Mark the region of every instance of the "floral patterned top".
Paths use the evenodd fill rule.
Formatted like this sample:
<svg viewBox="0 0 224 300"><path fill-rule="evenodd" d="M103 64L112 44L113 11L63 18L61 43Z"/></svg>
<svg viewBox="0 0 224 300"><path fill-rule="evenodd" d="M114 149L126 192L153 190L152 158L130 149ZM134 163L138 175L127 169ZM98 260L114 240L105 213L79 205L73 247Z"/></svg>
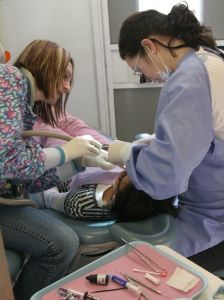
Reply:
<svg viewBox="0 0 224 300"><path fill-rule="evenodd" d="M23 130L28 130L32 129L36 119L31 107L29 97L28 81L20 71L20 70L13 66L2 64L0 64L0 194L4 194L4 188L6 181L10 179L25 183L29 192L38 192L49 188L58 184L60 181L59 177L55 168L47 171L45 171L44 166L45 156L41 146L32 138L23 138L21 134Z"/></svg>

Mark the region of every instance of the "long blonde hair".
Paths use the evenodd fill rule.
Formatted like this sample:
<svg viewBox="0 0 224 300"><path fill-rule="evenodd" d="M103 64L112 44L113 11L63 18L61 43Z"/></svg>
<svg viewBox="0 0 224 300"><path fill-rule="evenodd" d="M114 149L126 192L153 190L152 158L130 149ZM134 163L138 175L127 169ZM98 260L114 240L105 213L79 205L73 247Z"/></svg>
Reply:
<svg viewBox="0 0 224 300"><path fill-rule="evenodd" d="M37 88L43 92L45 97L48 98L54 97L55 93L60 87L61 83L63 80L68 64L71 63L74 70L74 63L68 51L61 47L57 43L47 40L35 40L28 44L25 48L19 55L15 61L14 65L19 68L24 68L30 71L34 77ZM52 105L46 103L41 101L35 103L34 108L34 112L38 114L42 119L46 123L50 124L54 126L57 125L59 116L65 113L65 107L68 99L69 93L58 99L52 110Z"/></svg>

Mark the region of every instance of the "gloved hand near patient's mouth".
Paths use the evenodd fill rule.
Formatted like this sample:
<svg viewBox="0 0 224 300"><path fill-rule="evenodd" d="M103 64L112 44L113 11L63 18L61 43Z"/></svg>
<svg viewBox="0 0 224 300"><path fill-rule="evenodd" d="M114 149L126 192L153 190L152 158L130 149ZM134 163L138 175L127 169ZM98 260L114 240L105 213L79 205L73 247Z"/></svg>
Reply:
<svg viewBox="0 0 224 300"><path fill-rule="evenodd" d="M105 170L107 170L111 169L115 167L112 163L108 161L108 152L104 150L101 149L100 152L100 154L96 156L84 155L81 159L81 165L84 167L99 167Z"/></svg>
<svg viewBox="0 0 224 300"><path fill-rule="evenodd" d="M132 148L133 146L133 144L129 142L119 141L121 140L115 140L109 145L108 152L108 157L109 161L117 165L121 165L125 163L129 156Z"/></svg>
<svg viewBox="0 0 224 300"><path fill-rule="evenodd" d="M83 136L79 136L75 137L71 140L62 146L59 147L64 151L65 157L65 162L82 157L83 155L96 156L100 154L100 150L103 146L91 136L89 135L85 135Z"/></svg>
<svg viewBox="0 0 224 300"><path fill-rule="evenodd" d="M132 147L136 145L143 144L150 144L150 143L154 138L155 140L155 135L150 135L146 138L140 139L133 142L132 143L119 140L116 140L112 142L109 146L108 151L108 160L116 165L124 165L130 155Z"/></svg>

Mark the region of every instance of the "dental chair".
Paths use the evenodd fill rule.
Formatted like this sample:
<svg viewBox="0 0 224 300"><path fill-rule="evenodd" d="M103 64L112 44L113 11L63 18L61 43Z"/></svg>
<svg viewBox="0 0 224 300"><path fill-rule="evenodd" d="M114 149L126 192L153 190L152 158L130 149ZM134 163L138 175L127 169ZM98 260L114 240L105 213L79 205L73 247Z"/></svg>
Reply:
<svg viewBox="0 0 224 300"><path fill-rule="evenodd" d="M56 218L70 227L75 230L80 239L80 245L77 253L68 271L68 273L72 272L78 269L100 257L118 247L122 245L121 236L128 241L132 241L139 240L148 242L155 245L161 244L171 246L174 235L175 222L172 216L165 214L159 215L152 218L137 222L116 223L116 221L104 221L100 222L82 221L74 219L54 210L44 208L42 200L42 193L36 194L32 200L37 203L38 207L45 213ZM25 257L20 253L7 249L6 250L6 254L9 266L9 274L10 272L12 282L16 281L17 276L23 265Z"/></svg>
<svg viewBox="0 0 224 300"><path fill-rule="evenodd" d="M75 231L79 237L80 245L77 253L69 269L69 273L76 270L90 262L98 258L119 246L117 242L111 235L109 230L112 225L116 222L115 220L101 221L88 221L78 220L68 216L60 212L56 211L52 209L48 209L44 208L43 196L41 192L30 197L37 204L38 208L42 210L42 212L59 220L64 223Z"/></svg>
<svg viewBox="0 0 224 300"><path fill-rule="evenodd" d="M62 213L49 209L44 208L43 196L41 192L36 194L30 194L29 197L36 205L38 209L40 209L45 213L50 216L56 218L70 227L76 232L79 237L80 241L80 245L77 254L68 271L68 273L74 271L79 268L96 259L119 246L119 245L110 234L109 229L116 221L105 221L97 222L85 221L81 221L71 218L67 216ZM9 249L5 249L7 258L9 271L11 278L12 283L14 283L23 265L27 258L20 253ZM69 140L68 136L60 135L54 135L55 137L64 139ZM33 131L26 131L23 136L29 136L33 135ZM42 132L47 136L49 135L49 132Z"/></svg>
<svg viewBox="0 0 224 300"><path fill-rule="evenodd" d="M89 263L123 244L121 237L128 241L143 241L148 242L154 245L163 245L172 246L175 234L175 220L171 215L163 214L138 222L132 222L116 223L116 221L103 221L101 222L81 221L74 219L54 210L44 208L43 196L41 192L30 196L32 199L42 211L48 215L56 218L70 227L77 233L80 239L80 245L77 254L68 271L69 273L74 271ZM9 249L5 249L8 263L9 274L10 274L12 283L14 283L26 259L23 254ZM224 275L224 270L219 270L213 274L223 279ZM146 133L135 136L135 140L149 137L149 135Z"/></svg>
<svg viewBox="0 0 224 300"><path fill-rule="evenodd" d="M69 270L71 272L79 268L122 245L121 238L122 237L129 241L139 240L146 241L155 245L162 244L170 246L174 236L175 222L172 216L165 214L156 216L152 218L139 222L116 223L115 221L105 221L99 222L81 221L74 219L54 210L44 208L43 196L42 193L34 194L29 197L37 204L38 208L48 215L56 218L75 230L80 239L80 246L77 254ZM12 282L15 282L18 271L22 268L24 261L24 257L19 253L6 248L6 253L9 265L9 271L11 276ZM147 134L143 134L135 137L137 139L147 137Z"/></svg>
<svg viewBox="0 0 224 300"><path fill-rule="evenodd" d="M50 209L40 208L42 211L48 215L56 218L70 227L75 230L80 239L80 245L77 253L68 271L68 273L72 272L78 269L92 261L98 258L119 246L117 242L110 234L109 229L115 221L106 221L98 222L82 221L76 220L65 215L61 213ZM13 284L15 282L20 270L21 270L26 259L22 253L17 252L10 249L5 249L8 265L9 273Z"/></svg>
<svg viewBox="0 0 224 300"><path fill-rule="evenodd" d="M164 213L150 218L148 219L136 222L127 222L117 223L113 224L110 228L110 233L113 238L121 245L123 244L121 237L128 241L141 241L148 242L154 245L164 245L171 246L174 241L175 233L175 221L174 217L168 214Z"/></svg>
<svg viewBox="0 0 224 300"><path fill-rule="evenodd" d="M58 219L73 229L78 235L80 239L80 246L77 254L70 268L69 272L74 271L114 249L124 244L122 243L121 237L128 241L143 241L148 242L154 245L163 245L172 246L175 235L175 220L171 215L163 214L138 222L131 222L117 223L114 221L90 222L76 220L61 213L53 210L44 208L43 202L42 193L31 196L32 199L43 212ZM6 254L8 262L9 272L10 273L12 282L15 282L17 276L19 271L22 267L25 259L22 254L6 248ZM135 140L149 137L149 135L146 133L135 136ZM224 270L219 270L213 274L222 278L224 277Z"/></svg>
<svg viewBox="0 0 224 300"><path fill-rule="evenodd" d="M80 245L76 256L70 268L69 272L74 271L101 256L122 245L121 236L128 241L143 241L148 242L154 245L164 245L171 246L174 240L175 232L175 220L172 216L165 213L139 222L130 222L118 223L115 221L100 221L94 222L77 220L51 209L42 209L45 213L58 219L70 227L75 230L80 239Z"/></svg>

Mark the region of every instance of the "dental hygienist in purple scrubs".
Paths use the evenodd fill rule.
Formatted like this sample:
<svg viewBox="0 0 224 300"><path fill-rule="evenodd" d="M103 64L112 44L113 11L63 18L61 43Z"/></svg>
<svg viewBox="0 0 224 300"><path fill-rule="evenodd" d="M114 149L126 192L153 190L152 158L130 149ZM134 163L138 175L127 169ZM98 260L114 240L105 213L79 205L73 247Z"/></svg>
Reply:
<svg viewBox="0 0 224 300"><path fill-rule="evenodd" d="M115 141L110 145L108 153L110 161L117 164L125 163L129 177L136 188L144 191L158 201L179 194L179 202L181 209L176 219L175 243L172 247L178 252L211 272L224 268L223 254L224 250L224 91L223 87L224 69L223 54L218 50L210 29L200 23L189 9L186 4L178 4L172 8L168 15L152 10L144 11L136 13L123 22L120 33L119 46L120 55L135 72L142 73L151 80L163 83L158 103L154 129L155 133L151 140L138 145L121 141Z"/></svg>

